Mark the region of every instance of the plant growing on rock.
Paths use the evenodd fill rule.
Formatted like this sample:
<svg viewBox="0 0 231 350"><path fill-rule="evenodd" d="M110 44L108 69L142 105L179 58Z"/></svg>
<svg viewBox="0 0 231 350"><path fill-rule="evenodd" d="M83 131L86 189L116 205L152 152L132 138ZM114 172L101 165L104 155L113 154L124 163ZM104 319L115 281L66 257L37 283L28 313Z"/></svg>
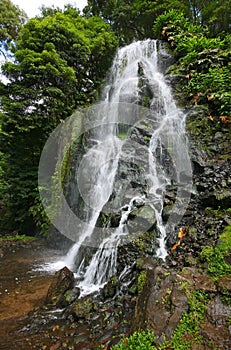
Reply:
<svg viewBox="0 0 231 350"><path fill-rule="evenodd" d="M175 10L171 10L161 15L156 20L153 29L158 38L166 40L169 44L177 61L175 65L171 69L171 73L185 75L185 96L186 102L188 101L190 105L206 105L209 111L208 115L212 115L212 117L222 117L221 121L225 123L230 123L229 114L230 116L230 106L231 96L229 87L230 73L230 53L229 49L231 37L228 33L224 36L211 37L208 29L191 23L185 16L184 13Z"/></svg>
<svg viewBox="0 0 231 350"><path fill-rule="evenodd" d="M207 246L203 248L200 257L201 262L202 262L207 265L207 273L215 280L217 280L223 276L228 275L231 273L231 266L226 260L226 256L230 255L231 249L231 226L228 226L225 230L220 237L221 243L215 246Z"/></svg>
<svg viewBox="0 0 231 350"><path fill-rule="evenodd" d="M146 331L148 332L143 331L139 332L138 331L133 333L129 338L125 338L121 343L121 344L113 346L110 350L152 350L156 349L154 346L155 337L151 331Z"/></svg>

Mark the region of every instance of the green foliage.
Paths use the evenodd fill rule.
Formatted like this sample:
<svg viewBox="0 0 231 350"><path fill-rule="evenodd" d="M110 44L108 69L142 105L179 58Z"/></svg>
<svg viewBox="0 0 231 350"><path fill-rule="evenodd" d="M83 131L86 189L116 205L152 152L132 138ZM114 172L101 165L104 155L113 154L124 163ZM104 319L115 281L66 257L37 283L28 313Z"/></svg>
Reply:
<svg viewBox="0 0 231 350"><path fill-rule="evenodd" d="M108 1L89 0L87 6L84 11L87 16L98 15L100 16L110 23L113 29L118 36L121 44L128 43L135 39L143 39L149 37L153 37L152 29L153 21L160 15L166 11L166 9L180 9L190 16L190 7L187 0L180 1L178 0L167 0L163 1L157 0L153 1L141 0L135 0L131 1L123 0L116 1L112 0Z"/></svg>
<svg viewBox="0 0 231 350"><path fill-rule="evenodd" d="M220 67L209 68L207 73L203 73L195 72L185 91L194 96L199 93L199 102L204 104L208 104L212 115L213 114L216 113L216 115L225 116L230 115L231 109L231 92L227 90L230 80L230 69L228 66L219 68Z"/></svg>
<svg viewBox="0 0 231 350"><path fill-rule="evenodd" d="M178 58L182 57L189 53L196 52L200 51L207 47L208 42L206 37L204 36L207 32L207 30L200 26L192 24L186 17L184 13L177 10L170 10L157 18L153 27L153 30L156 36L161 39L166 38L170 42L176 56Z"/></svg>
<svg viewBox="0 0 231 350"><path fill-rule="evenodd" d="M172 9L170 10L165 12L157 17L154 23L153 29L154 33L157 38L162 39L164 34L163 31L164 30L168 28L168 29L171 33L178 34L182 31L186 31L191 24L186 18L184 12L178 10Z"/></svg>
<svg viewBox="0 0 231 350"><path fill-rule="evenodd" d="M210 33L210 35L214 36L220 33L225 32L230 32L230 22L231 8L231 4L230 0L219 0L215 1L207 0L200 0L201 5L200 12L200 20L201 24L206 25L208 26Z"/></svg>
<svg viewBox="0 0 231 350"><path fill-rule="evenodd" d="M2 237L0 237L0 244L3 241L16 242L14 241L26 242L24 243L29 242L36 240L35 239L35 237L25 235L21 235L17 233L16 235L9 235Z"/></svg>
<svg viewBox="0 0 231 350"><path fill-rule="evenodd" d="M151 331L149 332L142 331L138 332L135 332L128 338L123 339L122 343L111 347L111 350L152 350L157 349L153 346L155 339L155 338L152 332Z"/></svg>
<svg viewBox="0 0 231 350"><path fill-rule="evenodd" d="M208 215L210 215L214 217L221 218L222 218L227 215L227 216L231 218L231 208L225 209L221 209L219 206L218 209L213 209L209 207L208 206L205 210L205 214Z"/></svg>
<svg viewBox="0 0 231 350"><path fill-rule="evenodd" d="M17 39L18 33L20 29L25 21L27 17L24 11L20 10L18 6L14 5L12 1L8 0L1 0L0 3L0 24L1 22L0 29L0 53L4 54L4 51L9 49L9 47L13 40Z"/></svg>
<svg viewBox="0 0 231 350"><path fill-rule="evenodd" d="M70 116L76 108L87 105L93 102L97 91L111 64L118 42L109 25L97 17L86 19L79 16L79 11L67 5L63 13L56 9L52 14L49 10L46 17L31 19L21 30L14 49L15 61L5 63L2 68L3 72L9 81L5 86L1 86L2 93L1 124L1 138L0 147L4 160L2 167L2 182L5 213L1 227L8 230L18 229L24 232L31 232L35 230L35 223L41 226L44 219L44 230L48 223L38 198L37 181L38 166L40 155L46 140L55 127L63 120Z"/></svg>
<svg viewBox="0 0 231 350"><path fill-rule="evenodd" d="M42 207L39 203L37 187L37 168L41 151L48 136L58 123L68 117L76 108L88 105L94 101L113 58L118 42L122 44L130 42L134 39L142 39L149 37L165 38L169 43L178 61L175 68L178 73L188 76L187 85L184 91L188 104L206 104L211 115L219 118L223 116L227 118L230 111L230 92L228 88L230 71L230 54L228 50L230 43L229 27L230 1L226 0L210 1L167 0L163 1L131 0L105 1L89 0L85 12L85 18L81 16L79 10L70 5L66 6L63 12L58 8L50 8L42 7L41 16L30 20L23 26L26 15L8 0L0 0L0 15L1 23L0 34L1 48L8 48L13 39L12 51L15 56L14 62L8 62L3 67L3 72L10 81L6 84L0 84L2 98L0 116L2 126L0 150L1 154L0 167L1 213L4 218L4 228L20 229L24 232L30 232L35 229L34 219L39 226L44 219L47 224ZM150 103L147 95L143 101L145 106ZM154 33L151 29L155 20ZM64 170L63 179L67 176Z"/></svg>
<svg viewBox="0 0 231 350"><path fill-rule="evenodd" d="M231 307L231 299L230 292L226 289L222 291L222 295L221 299L223 303L224 303L230 307Z"/></svg>
<svg viewBox="0 0 231 350"><path fill-rule="evenodd" d="M230 254L231 250L231 226L228 226L225 231L224 231L220 237L221 243L215 246L207 246L203 248L201 253L200 256L200 261L207 264L207 273L215 280L216 280L225 275L227 275L231 273L231 266L225 259L226 256Z"/></svg>
<svg viewBox="0 0 231 350"><path fill-rule="evenodd" d="M141 271L140 275L139 273L137 284L138 294L142 294L140 293L142 292L147 278L147 274L146 271Z"/></svg>
<svg viewBox="0 0 231 350"><path fill-rule="evenodd" d="M218 117L230 115L230 106L231 96L229 87L230 75L230 52L228 48L230 45L231 36L211 38L208 29L191 23L185 16L183 12L172 10L158 17L153 28L155 34L160 38L167 40L177 60L175 68L171 70L172 73L183 74L188 78L187 84L184 90L185 99L193 105L199 105L203 104L207 106L209 111L209 115ZM228 122L224 118L223 122Z"/></svg>
<svg viewBox="0 0 231 350"><path fill-rule="evenodd" d="M42 236L46 236L48 233L51 226L51 224L49 219L47 216L46 212L42 203L41 202L40 197L38 192L37 195L35 197L33 205L31 205L28 211L28 213L33 219L33 221L35 225L39 230L39 234Z"/></svg>

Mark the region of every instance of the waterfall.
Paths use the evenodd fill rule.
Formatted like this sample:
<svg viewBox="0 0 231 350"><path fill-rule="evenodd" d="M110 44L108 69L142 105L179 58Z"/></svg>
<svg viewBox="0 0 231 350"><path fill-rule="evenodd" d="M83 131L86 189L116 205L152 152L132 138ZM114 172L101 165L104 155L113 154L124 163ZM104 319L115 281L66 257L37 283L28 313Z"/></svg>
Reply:
<svg viewBox="0 0 231 350"><path fill-rule="evenodd" d="M185 116L177 107L172 96L170 88L166 82L164 75L158 69L158 49L156 40L145 40L136 42L119 49L113 63L108 81L102 94L102 100L94 110L94 119L99 121L90 133L88 146L77 171L77 182L84 202L87 221L87 229L83 231L64 259L63 263L75 271L79 286L83 295L99 289L116 273L117 255L117 250L122 238L129 234L127 223L130 214L138 202L150 206L155 214L158 233L158 246L156 250L156 256L165 259L167 255L165 242L169 231L174 230L176 224L174 215L170 215L167 223L163 222L162 215L164 204L164 198L167 186L171 185L173 180L180 185L177 191L177 197L174 204L177 210L179 221L187 205L191 184L187 182L191 172L191 164L189 159L185 134ZM134 130L141 120L150 131L150 138L148 146L142 146L145 151L141 158L145 163L145 169L144 180L147 184L145 193L137 193L125 196L124 203L120 202L117 210L120 214L120 219L117 227L111 227L109 222L102 228L97 228L97 223L102 212L105 212L108 203L115 192L123 191L120 186L115 189L115 183L118 179L118 169L120 161L126 153L131 152L131 160L136 158L134 150L135 146L129 148L129 131ZM166 153L171 160L171 164L174 168L174 176L166 167ZM148 97L148 108L142 106L142 96L145 92ZM93 249L87 254L83 254L84 248L89 246ZM183 174L187 180L182 183ZM121 136L121 124L123 132Z"/></svg>

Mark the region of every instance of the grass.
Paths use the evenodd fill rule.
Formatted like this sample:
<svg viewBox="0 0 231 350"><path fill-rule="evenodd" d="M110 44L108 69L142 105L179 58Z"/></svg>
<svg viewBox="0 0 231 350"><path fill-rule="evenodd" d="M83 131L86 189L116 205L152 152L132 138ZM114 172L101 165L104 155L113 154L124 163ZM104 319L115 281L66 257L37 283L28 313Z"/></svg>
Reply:
<svg viewBox="0 0 231 350"><path fill-rule="evenodd" d="M9 235L0 237L0 242L7 241L13 241L11 242L16 241L26 242L33 241L37 238L31 236L23 235L25 234L21 235L17 233L16 235Z"/></svg>

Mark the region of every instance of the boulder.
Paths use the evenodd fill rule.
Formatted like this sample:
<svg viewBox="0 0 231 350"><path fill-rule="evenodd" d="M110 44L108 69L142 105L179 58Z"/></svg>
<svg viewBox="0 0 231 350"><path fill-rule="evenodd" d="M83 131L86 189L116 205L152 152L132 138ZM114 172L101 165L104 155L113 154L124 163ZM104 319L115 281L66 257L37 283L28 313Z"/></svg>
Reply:
<svg viewBox="0 0 231 350"><path fill-rule="evenodd" d="M216 326L224 326L227 324L229 316L230 318L231 316L231 307L223 303L220 297L220 296L217 295L209 304L206 313L206 315L209 322Z"/></svg>
<svg viewBox="0 0 231 350"><path fill-rule="evenodd" d="M52 282L49 288L46 299L46 304L54 306L59 306L61 305L63 300L64 300L64 295L67 291L72 289L74 286L74 274L66 267L64 267L56 273Z"/></svg>
<svg viewBox="0 0 231 350"><path fill-rule="evenodd" d="M68 290L65 292L63 297L62 304L63 307L66 307L73 303L79 296L80 294L80 288L76 287L75 288Z"/></svg>
<svg viewBox="0 0 231 350"><path fill-rule="evenodd" d="M69 313L76 319L89 319L91 318L91 314L92 312L97 310L97 304L94 300L92 295L88 295L76 300L72 305L68 312Z"/></svg>
<svg viewBox="0 0 231 350"><path fill-rule="evenodd" d="M117 264L117 271L119 275L122 271L126 270L130 267L134 266L134 265L139 258L143 258L146 256L154 256L155 252L155 248L157 245L156 240L157 242L157 234L156 230L148 232L136 232L123 237L120 242L118 247Z"/></svg>
<svg viewBox="0 0 231 350"><path fill-rule="evenodd" d="M186 295L183 289L180 289L180 276L174 272L169 272L169 270L160 266L156 266L152 268L150 264L146 264L148 267L146 271L146 280L143 285L143 288L137 299L134 318L132 324L133 331L141 329L148 329L153 330L154 334L159 338L160 342L164 334L165 339L170 339L182 316L188 309L188 303Z"/></svg>
<svg viewBox="0 0 231 350"><path fill-rule="evenodd" d="M128 225L129 231L133 233L142 231L144 232L154 228L156 224L156 218L154 209L149 205L145 205L131 212L128 218Z"/></svg>
<svg viewBox="0 0 231 350"><path fill-rule="evenodd" d="M112 276L108 282L107 282L103 288L102 293L104 299L111 298L116 294L118 287L118 280L116 276Z"/></svg>

